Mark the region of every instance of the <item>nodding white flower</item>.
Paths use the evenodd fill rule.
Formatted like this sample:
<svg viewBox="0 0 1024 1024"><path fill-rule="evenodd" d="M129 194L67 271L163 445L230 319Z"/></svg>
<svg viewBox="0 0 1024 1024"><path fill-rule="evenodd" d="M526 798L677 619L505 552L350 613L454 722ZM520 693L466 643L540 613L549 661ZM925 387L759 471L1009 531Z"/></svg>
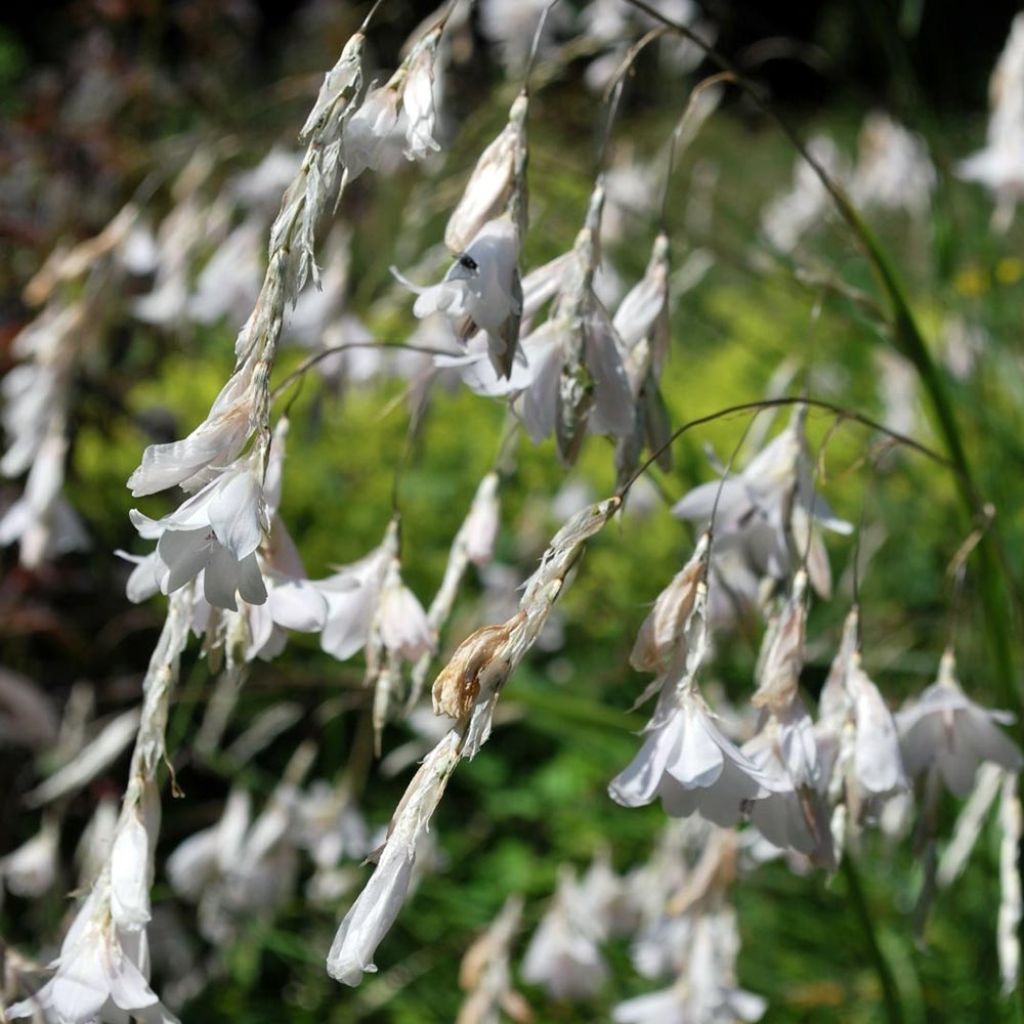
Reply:
<svg viewBox="0 0 1024 1024"><path fill-rule="evenodd" d="M616 464L620 482L628 479L636 469L645 441L653 452L662 448L657 461L664 471L671 471L670 423L658 386L662 366L669 347L669 319L668 288L670 269L668 236L661 231L656 238L644 277L621 301L612 322L623 345L623 363L635 396L633 428L629 436L621 439L616 449Z"/></svg>
<svg viewBox="0 0 1024 1024"><path fill-rule="evenodd" d="M131 521L143 538L157 540L156 554L162 564L159 570L161 593L173 593L202 572L205 599L214 607L237 610L236 593L251 604L262 604L268 597L255 552L268 526L265 501L253 460L246 458L236 462L171 513L159 520L154 520L133 509L130 513Z"/></svg>
<svg viewBox="0 0 1024 1024"><path fill-rule="evenodd" d="M327 613L320 640L322 649L341 661L350 658L366 645L378 608L381 593L397 541L393 527L389 527L384 543L361 559L340 569L333 575L315 584L327 601Z"/></svg>
<svg viewBox="0 0 1024 1024"><path fill-rule="evenodd" d="M877 688L862 668L858 637L858 610L855 605L847 617L841 643L822 691L816 735L826 768L830 801L835 805L844 800L855 820L877 816L879 806L908 787L901 755L896 723ZM834 819L833 829L837 847L842 847L842 835L836 835L837 823Z"/></svg>
<svg viewBox="0 0 1024 1024"><path fill-rule="evenodd" d="M780 782L779 788L764 799L755 802L751 809L751 821L769 842L780 848L789 848L808 855L815 863L828 867L834 866L832 839L824 796L826 779L820 761L812 719L798 697L785 711L768 715L758 733L742 747L743 752L757 765Z"/></svg>
<svg viewBox="0 0 1024 1024"><path fill-rule="evenodd" d="M805 406L797 406L789 425L756 455L741 472L730 475L724 481L703 484L688 493L673 508L673 515L702 525L709 522L712 511L716 512L714 524L717 551L738 549L754 571L780 580L788 577L793 560L807 556L807 573L816 591L825 598L831 593L831 571L818 526L843 534L852 533L852 525L837 518L825 500L814 489L812 463L804 433Z"/></svg>
<svg viewBox="0 0 1024 1024"><path fill-rule="evenodd" d="M405 660L414 661L434 647L434 635L422 605L410 589L403 584L396 572L386 580L381 593L378 612L378 621L381 639L386 650L395 653Z"/></svg>
<svg viewBox="0 0 1024 1024"><path fill-rule="evenodd" d="M700 915L693 924L690 951L683 975L668 989L631 999L617 1005L612 1012L612 1020L618 1024L714 1024L727 1021L755 1022L762 1017L767 1007L766 1001L761 997L736 987L735 964L740 945L733 911L727 909L716 913Z"/></svg>
<svg viewBox="0 0 1024 1024"><path fill-rule="evenodd" d="M56 878L58 862L60 830L58 820L47 814L44 818L39 832L13 851L0 858L0 884L5 885L10 892L24 898L39 898L51 889Z"/></svg>
<svg viewBox="0 0 1024 1024"><path fill-rule="evenodd" d="M64 463L67 445L62 419L38 447L22 495L0 517L0 547L19 542L19 562L28 569L35 569L48 560L72 551L88 549L90 540L77 514L61 493L64 477Z"/></svg>
<svg viewBox="0 0 1024 1024"><path fill-rule="evenodd" d="M195 491L210 481L220 469L237 458L253 430L260 384L253 360L246 360L229 379L215 400L206 418L184 440L148 446L139 465L127 481L134 497L150 495L180 484L186 491Z"/></svg>
<svg viewBox="0 0 1024 1024"><path fill-rule="evenodd" d="M172 851L166 862L167 876L173 889L183 898L195 903L237 863L245 835L248 830L251 816L251 800L246 790L232 789L227 799L219 822L188 837Z"/></svg>
<svg viewBox="0 0 1024 1024"><path fill-rule="evenodd" d="M751 803L781 789L779 782L759 767L728 739L717 726L712 713L701 696L692 689L677 693L672 686L665 686L654 715L645 730L647 738L631 764L611 782L608 791L615 801L627 807L644 806L659 797L666 814L681 818L698 811L704 818L724 827L735 826Z"/></svg>
<svg viewBox="0 0 1024 1024"><path fill-rule="evenodd" d="M950 649L942 655L937 680L896 716L903 762L909 775L916 776L934 766L954 796L967 797L973 789L978 766L984 762L992 762L1011 772L1019 772L1023 764L1020 749L996 726L1011 724L1015 717L1010 713L988 710L971 701L962 690L956 676L955 657Z"/></svg>
<svg viewBox="0 0 1024 1024"><path fill-rule="evenodd" d="M609 976L609 970L598 946L606 936L603 923L595 912L596 908L588 902L571 869L563 868L554 900L535 931L525 953L521 970L523 979L532 984L542 985L551 997L557 999L585 999L593 996L603 987Z"/></svg>
<svg viewBox="0 0 1024 1024"><path fill-rule="evenodd" d="M405 284L420 294L414 305L414 314L421 319L437 312L445 312L453 322L460 341L464 342L479 329L486 332L490 359L497 372L506 377L511 375L523 305L522 289L518 267L519 234L510 218L503 217L485 223L439 284L423 289L402 279Z"/></svg>
<svg viewBox="0 0 1024 1024"><path fill-rule="evenodd" d="M435 108L436 98L434 66L443 29L438 25L415 44L407 59L408 75L402 95L402 99L407 145L405 155L410 160L423 159L431 153L439 150L440 146L434 137L437 114Z"/></svg>
<svg viewBox="0 0 1024 1024"><path fill-rule="evenodd" d="M850 183L850 196L862 208L878 207L891 210L902 209L919 218L927 214L937 177L924 140L897 123L884 113L874 112L865 117L858 139L858 161Z"/></svg>
<svg viewBox="0 0 1024 1024"><path fill-rule="evenodd" d="M1008 38L990 80L990 114L986 147L960 163L957 171L963 179L981 183L992 192L996 201L994 224L997 230L1006 231L1012 222L1017 202L1024 198L1024 72L1024 14L1016 14Z"/></svg>
<svg viewBox="0 0 1024 1024"><path fill-rule="evenodd" d="M802 238L823 220L830 207L831 197L815 170L802 156L797 156L792 190L776 199L766 208L761 217L761 228L765 237L773 248L783 253L790 253L795 250ZM826 136L818 135L810 140L807 148L811 155L832 179L843 178L846 172L840 152L833 141Z"/></svg>
<svg viewBox="0 0 1024 1024"><path fill-rule="evenodd" d="M232 230L197 276L195 293L189 298L188 311L191 318L198 323L208 324L229 316L232 322L244 321L256 302L263 278L264 242L265 225L261 216L251 216Z"/></svg>
<svg viewBox="0 0 1024 1024"><path fill-rule="evenodd" d="M148 983L149 954L145 931L128 932L118 927L111 918L101 887L97 886L82 905L62 944L60 954L55 963L58 972L37 993L6 1009L8 1019L34 1018L41 1012L46 1020L67 1024L93 1024L101 1020L122 1020L129 1015L148 1024L177 1024L177 1019L160 1002Z"/></svg>
<svg viewBox="0 0 1024 1024"><path fill-rule="evenodd" d="M763 709L758 733L741 748L756 764L782 782L782 789L755 803L751 811L752 822L772 844L805 853L821 866L834 867L834 855L825 800L827 781L819 753L812 720L798 694L798 683L804 660L806 620L806 575L801 569L794 578L791 593L777 616L770 620L759 657L757 672L758 686L751 703Z"/></svg>
<svg viewBox="0 0 1024 1024"><path fill-rule="evenodd" d="M571 465L578 456L586 432L610 434L620 438L631 436L634 426L635 394L623 364L624 345L607 311L593 289L599 262L599 233L605 194L601 177L592 192L584 224L577 236L570 259L557 271L557 292L550 318L523 339L522 348L532 372L532 382L518 400L516 409L535 443L554 432L560 458Z"/></svg>
<svg viewBox="0 0 1024 1024"><path fill-rule="evenodd" d="M436 118L434 83L434 64L443 27L437 26L418 41L398 69L384 85L369 90L359 107L349 116L342 138L342 155L347 182L353 180L368 168L379 171L389 146L404 129L406 140L406 157L410 160L421 159L440 148L433 136Z"/></svg>
<svg viewBox="0 0 1024 1024"><path fill-rule="evenodd" d="M870 798L883 798L906 789L907 785L895 722L878 689L862 668L858 651L853 656L847 671L846 686L852 700L856 732L854 756L854 769L857 782L863 794Z"/></svg>
<svg viewBox="0 0 1024 1024"><path fill-rule="evenodd" d="M110 910L112 919L117 926L129 931L136 931L144 927L151 919L150 891L152 883L155 843L159 830L161 811L159 795L154 781L141 782L142 794L124 811L115 831L110 854Z"/></svg>
<svg viewBox="0 0 1024 1024"><path fill-rule="evenodd" d="M377 170L381 167L386 148L394 139L398 132L398 125L402 102L402 90L389 82L382 86L369 90L362 102L348 120L342 140L342 157L347 181L352 181L367 169Z"/></svg>
<svg viewBox="0 0 1024 1024"><path fill-rule="evenodd" d="M485 223L501 215L517 188L525 189L525 181L518 181L525 167L527 155L527 140L525 127L529 101L525 94L520 94L512 104L505 128L482 152L459 201L452 213L446 227L444 240L449 249L457 252L465 249ZM524 233L526 225L520 220L516 225Z"/></svg>
<svg viewBox="0 0 1024 1024"><path fill-rule="evenodd" d="M500 508L497 494L499 479L497 472L490 472L480 481L463 528L466 557L476 566L484 566L492 560L497 536L500 524Z"/></svg>
<svg viewBox="0 0 1024 1024"><path fill-rule="evenodd" d="M340 925L327 958L327 972L337 980L352 986L359 984L364 973L377 971L373 961L378 946L397 917L413 879L413 871L420 841L427 833L431 817L442 797L449 778L459 759L460 733L453 729L443 737L425 759L411 782L392 819L384 845L378 856L373 874Z"/></svg>

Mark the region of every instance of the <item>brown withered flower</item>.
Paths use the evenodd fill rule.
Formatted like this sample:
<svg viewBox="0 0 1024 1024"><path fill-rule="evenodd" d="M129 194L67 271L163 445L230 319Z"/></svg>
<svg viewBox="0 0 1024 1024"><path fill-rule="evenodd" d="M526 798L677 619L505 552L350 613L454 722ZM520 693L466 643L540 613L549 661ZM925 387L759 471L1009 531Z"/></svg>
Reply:
<svg viewBox="0 0 1024 1024"><path fill-rule="evenodd" d="M514 627L522 618L521 613L503 624L481 627L468 636L457 648L447 664L438 675L432 686L432 697L435 714L443 714L458 720L469 714L482 691L489 695L503 684L512 667L507 645Z"/></svg>

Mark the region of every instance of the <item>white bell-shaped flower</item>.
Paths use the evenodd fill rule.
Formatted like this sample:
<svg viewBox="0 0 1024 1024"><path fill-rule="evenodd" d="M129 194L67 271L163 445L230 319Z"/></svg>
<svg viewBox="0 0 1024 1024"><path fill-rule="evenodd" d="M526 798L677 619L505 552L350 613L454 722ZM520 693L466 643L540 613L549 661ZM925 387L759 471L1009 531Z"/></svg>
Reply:
<svg viewBox="0 0 1024 1024"><path fill-rule="evenodd" d="M999 728L997 724L1008 725L1014 721L1013 714L985 709L969 699L958 684L953 651L947 650L941 659L937 681L896 716L904 765L911 776L916 776L934 766L954 795L964 798L972 791L978 766L984 762L992 762L1011 772L1020 772L1022 765L1021 751Z"/></svg>
<svg viewBox="0 0 1024 1024"><path fill-rule="evenodd" d="M247 458L236 462L171 513L159 520L154 520L133 509L130 513L131 521L143 538L157 540L156 553L162 565L157 569L161 593L173 593L203 572L205 599L214 607L237 610L236 593L251 604L262 604L268 595L256 557L256 551L268 526L263 491L253 461Z"/></svg>
<svg viewBox="0 0 1024 1024"><path fill-rule="evenodd" d="M485 223L450 269L441 283L425 289L403 282L420 294L414 305L414 314L422 319L436 312L445 312L453 322L460 340L465 341L478 330L486 332L490 359L496 370L507 378L511 373L518 337L523 298L518 266L519 238L511 218L502 217Z"/></svg>

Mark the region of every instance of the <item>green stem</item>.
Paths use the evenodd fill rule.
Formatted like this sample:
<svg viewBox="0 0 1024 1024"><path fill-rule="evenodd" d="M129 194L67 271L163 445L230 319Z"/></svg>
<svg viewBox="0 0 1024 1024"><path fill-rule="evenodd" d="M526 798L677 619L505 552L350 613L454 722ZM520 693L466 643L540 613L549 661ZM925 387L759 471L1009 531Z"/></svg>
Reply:
<svg viewBox="0 0 1024 1024"><path fill-rule="evenodd" d="M858 869L848 852L842 859L842 869L847 885L847 891L854 910L862 927L878 975L887 1017L891 1024L902 1024L904 1018L897 988L892 972L879 943L872 916L861 884Z"/></svg>

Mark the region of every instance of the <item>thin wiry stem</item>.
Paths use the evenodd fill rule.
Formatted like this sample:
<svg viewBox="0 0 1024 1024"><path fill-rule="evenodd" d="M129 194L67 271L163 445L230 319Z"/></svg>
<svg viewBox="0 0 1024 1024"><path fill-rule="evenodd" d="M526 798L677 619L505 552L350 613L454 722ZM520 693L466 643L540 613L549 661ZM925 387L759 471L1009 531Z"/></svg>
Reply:
<svg viewBox="0 0 1024 1024"><path fill-rule="evenodd" d="M894 431L865 415L830 402L805 396L788 396L741 403L689 421L674 431L663 445L651 454L648 458L616 493L623 497L635 482L656 460L666 450L680 437L692 429L731 415L749 411L803 404L815 408L826 410L843 419L855 422L884 434L895 441L953 471L958 474L958 468L953 461L918 441Z"/></svg>
<svg viewBox="0 0 1024 1024"><path fill-rule="evenodd" d="M288 386L305 375L309 370L328 357L350 349L363 348L376 348L382 350L399 349L417 352L428 355L453 356L452 350L400 342L383 342L375 340L362 342L350 342L324 348L309 356L275 386L270 395L271 401L276 401Z"/></svg>

